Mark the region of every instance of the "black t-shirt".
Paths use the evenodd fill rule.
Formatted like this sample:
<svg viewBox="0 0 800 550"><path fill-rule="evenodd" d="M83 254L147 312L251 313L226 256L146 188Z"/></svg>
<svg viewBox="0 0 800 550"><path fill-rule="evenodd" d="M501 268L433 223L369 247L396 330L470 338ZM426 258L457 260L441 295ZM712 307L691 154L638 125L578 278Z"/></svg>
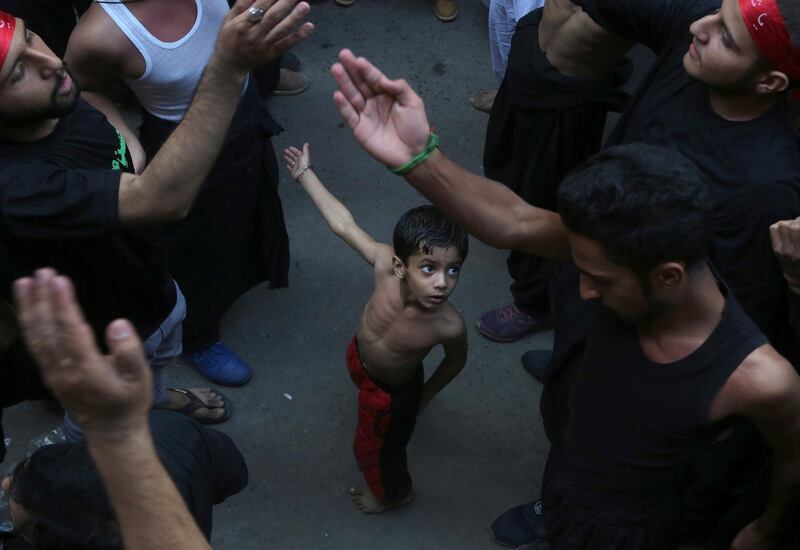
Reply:
<svg viewBox="0 0 800 550"><path fill-rule="evenodd" d="M754 120L743 122L727 121L711 109L706 87L688 75L682 64L692 39L689 29L691 23L719 8L719 0L574 0L599 24L613 33L649 46L657 56L656 61L628 104L606 145L641 142L669 147L691 159L706 175L715 206L713 215L714 237L711 254L714 263L744 309L780 351L791 358L797 358L797 338L791 334L787 320L789 295L771 246L768 230L770 223L800 216L800 153L783 105L778 105Z"/></svg>
<svg viewBox="0 0 800 550"><path fill-rule="evenodd" d="M204 535L209 539L212 529L212 507L244 489L248 482L248 470L245 460L232 440L225 434L197 423L184 415L172 411L156 410L149 413L150 427L158 455Z"/></svg>
<svg viewBox="0 0 800 550"><path fill-rule="evenodd" d="M176 296L174 284L168 272L166 250L154 228L132 228L119 226L117 212L120 171L131 171L132 162L124 140L103 115L81 100L75 111L61 119L53 132L45 138L31 143L0 142L0 266L4 295L9 296L11 279L32 273L35 269L50 266L71 277L88 320L99 336L109 322L118 317L130 318L144 339L153 332L174 307Z"/></svg>

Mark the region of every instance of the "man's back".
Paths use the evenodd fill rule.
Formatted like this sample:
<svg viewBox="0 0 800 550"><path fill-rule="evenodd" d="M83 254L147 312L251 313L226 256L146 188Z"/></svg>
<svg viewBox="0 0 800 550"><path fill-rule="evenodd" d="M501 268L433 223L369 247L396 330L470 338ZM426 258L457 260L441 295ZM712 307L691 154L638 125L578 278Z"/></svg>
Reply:
<svg viewBox="0 0 800 550"><path fill-rule="evenodd" d="M199 424L185 416L171 411L156 410L149 413L150 425L157 453L163 464L205 536L210 537L212 526L212 507L244 489L248 482L248 470L244 459L237 447L227 435Z"/></svg>

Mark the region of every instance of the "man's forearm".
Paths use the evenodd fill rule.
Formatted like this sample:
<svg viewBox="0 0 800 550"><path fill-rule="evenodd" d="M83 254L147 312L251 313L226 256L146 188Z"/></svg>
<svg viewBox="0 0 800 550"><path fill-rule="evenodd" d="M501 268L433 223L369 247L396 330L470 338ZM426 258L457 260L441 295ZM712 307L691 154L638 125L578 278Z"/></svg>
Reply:
<svg viewBox="0 0 800 550"><path fill-rule="evenodd" d="M87 431L88 447L102 478L110 500L119 521L125 548L131 550L150 550L154 548L168 548L178 550L196 550L210 547L187 508L177 489L158 458L149 430L145 427L123 435L116 434L110 438L98 437Z"/></svg>
<svg viewBox="0 0 800 550"><path fill-rule="evenodd" d="M495 248L521 250L546 257L565 259L569 257L569 247L565 231L558 215L552 212L529 205L504 185L472 173L451 161L438 150L405 176L407 181L425 196L447 216L477 238Z"/></svg>
<svg viewBox="0 0 800 550"><path fill-rule="evenodd" d="M200 82L194 99L184 119L170 136L139 178L124 174L120 187L119 218L122 224L156 223L178 220L187 214L196 195L214 163L223 144L243 86L245 74L238 74L224 67L220 59L215 54L209 63Z"/></svg>
<svg viewBox="0 0 800 550"><path fill-rule="evenodd" d="M800 499L800 457L789 458L775 455L772 461L770 492L769 500L764 512L758 521L760 529L766 532L775 532L786 526L791 518L787 517L787 512L792 504L797 505Z"/></svg>

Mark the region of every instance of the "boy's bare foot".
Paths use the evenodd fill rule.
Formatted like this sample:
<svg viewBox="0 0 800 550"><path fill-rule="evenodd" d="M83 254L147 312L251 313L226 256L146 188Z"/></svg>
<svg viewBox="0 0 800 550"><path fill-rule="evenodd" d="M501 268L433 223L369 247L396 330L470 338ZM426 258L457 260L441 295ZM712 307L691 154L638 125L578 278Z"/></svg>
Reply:
<svg viewBox="0 0 800 550"><path fill-rule="evenodd" d="M409 504L413 499L413 493L411 490L402 500L395 502L389 502L381 500L374 496L369 487L362 487L358 488L351 488L349 492L353 502L358 508L362 512L366 514L378 514Z"/></svg>

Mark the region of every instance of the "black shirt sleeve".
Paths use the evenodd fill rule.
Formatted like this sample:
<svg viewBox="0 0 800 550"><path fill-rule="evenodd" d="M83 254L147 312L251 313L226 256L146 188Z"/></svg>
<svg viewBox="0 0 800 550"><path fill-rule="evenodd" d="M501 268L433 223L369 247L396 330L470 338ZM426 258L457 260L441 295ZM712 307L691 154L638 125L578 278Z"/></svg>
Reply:
<svg viewBox="0 0 800 550"><path fill-rule="evenodd" d="M19 237L54 239L95 236L118 227L118 197L121 173L117 171L66 169L31 163L3 170L0 176L0 215L12 234Z"/></svg>
<svg viewBox="0 0 800 550"><path fill-rule="evenodd" d="M647 46L658 54L674 37L688 31L689 25L697 19L719 8L720 0L572 0L573 3L579 6L600 26L616 35Z"/></svg>

